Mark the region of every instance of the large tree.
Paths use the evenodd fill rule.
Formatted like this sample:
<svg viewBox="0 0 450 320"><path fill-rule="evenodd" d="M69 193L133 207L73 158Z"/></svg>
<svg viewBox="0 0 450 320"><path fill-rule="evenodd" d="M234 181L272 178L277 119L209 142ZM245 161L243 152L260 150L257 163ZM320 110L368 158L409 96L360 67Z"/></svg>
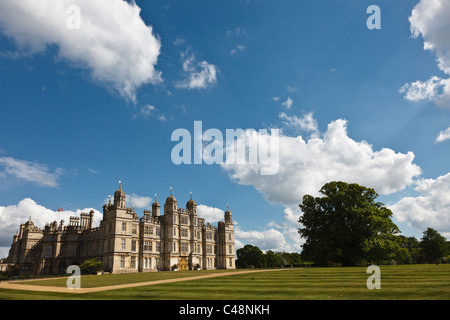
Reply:
<svg viewBox="0 0 450 320"><path fill-rule="evenodd" d="M324 185L319 191L324 197L314 197L310 195L305 195L301 204L299 205L304 214L298 219L302 226L299 230L300 236L304 238L305 242L302 247L302 259L312 261L319 265L339 264L352 265L363 262L376 262L393 259L401 255L407 255L407 250L399 247L399 242L395 235L400 231L391 219L392 212L381 203L374 200L379 196L373 189L355 184L350 184L343 182L331 182Z"/></svg>
<svg viewBox="0 0 450 320"><path fill-rule="evenodd" d="M435 230L431 228L427 228L427 230L423 232L423 236L420 242L420 246L424 253L428 262L434 263L438 264L443 257L448 254L449 250L448 245L446 238L441 235Z"/></svg>
<svg viewBox="0 0 450 320"><path fill-rule="evenodd" d="M264 254L258 247L248 244L241 248L236 251L237 258L236 263L236 267L247 268L252 266L255 267L266 267L266 262Z"/></svg>

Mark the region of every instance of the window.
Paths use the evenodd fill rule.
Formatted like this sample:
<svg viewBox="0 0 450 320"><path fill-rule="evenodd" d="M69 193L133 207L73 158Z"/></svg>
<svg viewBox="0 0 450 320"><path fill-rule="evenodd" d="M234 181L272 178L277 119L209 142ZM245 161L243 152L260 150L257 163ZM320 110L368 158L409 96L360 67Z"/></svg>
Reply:
<svg viewBox="0 0 450 320"><path fill-rule="evenodd" d="M187 225L188 223L188 217L186 216L182 216L180 217L181 221L180 223L183 224Z"/></svg>
<svg viewBox="0 0 450 320"><path fill-rule="evenodd" d="M126 239L121 239L121 250L125 250L126 248Z"/></svg>
<svg viewBox="0 0 450 320"><path fill-rule="evenodd" d="M212 239L212 232L207 232L206 237L208 239Z"/></svg>
<svg viewBox="0 0 450 320"><path fill-rule="evenodd" d="M188 243L181 243L180 251L183 252L187 252L188 250Z"/></svg>
<svg viewBox="0 0 450 320"><path fill-rule="evenodd" d="M136 241L132 241L132 251L136 251Z"/></svg>
<svg viewBox="0 0 450 320"><path fill-rule="evenodd" d="M174 228L173 233L174 236L176 236L176 228Z"/></svg>
<svg viewBox="0 0 450 320"><path fill-rule="evenodd" d="M130 268L135 269L136 267L136 257L131 257Z"/></svg>
<svg viewBox="0 0 450 320"><path fill-rule="evenodd" d="M160 229L158 226L156 229L156 235L159 236L160 236Z"/></svg>
<svg viewBox="0 0 450 320"><path fill-rule="evenodd" d="M156 242L156 252L160 252L161 245L160 242Z"/></svg>
<svg viewBox="0 0 450 320"><path fill-rule="evenodd" d="M137 234L137 226L138 225L134 224L132 226L132 234Z"/></svg>
<svg viewBox="0 0 450 320"><path fill-rule="evenodd" d="M229 239L227 240L231 241L232 240L232 236L231 233L228 233Z"/></svg>
<svg viewBox="0 0 450 320"><path fill-rule="evenodd" d="M148 226L144 226L144 234L151 234L149 235L153 234L153 227L146 225Z"/></svg>
<svg viewBox="0 0 450 320"><path fill-rule="evenodd" d="M152 251L152 242L150 241L144 241L144 251Z"/></svg>
<svg viewBox="0 0 450 320"><path fill-rule="evenodd" d="M127 227L126 229L126 222L122 222L122 231L126 231Z"/></svg>
<svg viewBox="0 0 450 320"><path fill-rule="evenodd" d="M44 253L44 257L48 258L52 256L52 250L53 246L51 245L47 246L46 245Z"/></svg>
<svg viewBox="0 0 450 320"><path fill-rule="evenodd" d="M229 254L230 254L234 253L232 252L233 250L232 249L232 245L229 245Z"/></svg>
<svg viewBox="0 0 450 320"><path fill-rule="evenodd" d="M229 267L233 267L233 260L231 257L229 260Z"/></svg>
<svg viewBox="0 0 450 320"><path fill-rule="evenodd" d="M207 253L211 254L212 252L212 245L208 244L206 247L206 253Z"/></svg>
<svg viewBox="0 0 450 320"><path fill-rule="evenodd" d="M181 237L188 237L188 230L187 228L183 228L182 230L181 228Z"/></svg>
<svg viewBox="0 0 450 320"><path fill-rule="evenodd" d="M60 256L63 257L64 257L64 253L65 247L64 245L61 245L60 250Z"/></svg>
<svg viewBox="0 0 450 320"><path fill-rule="evenodd" d="M120 258L120 269L124 269L125 267L125 258L126 257L122 256Z"/></svg>

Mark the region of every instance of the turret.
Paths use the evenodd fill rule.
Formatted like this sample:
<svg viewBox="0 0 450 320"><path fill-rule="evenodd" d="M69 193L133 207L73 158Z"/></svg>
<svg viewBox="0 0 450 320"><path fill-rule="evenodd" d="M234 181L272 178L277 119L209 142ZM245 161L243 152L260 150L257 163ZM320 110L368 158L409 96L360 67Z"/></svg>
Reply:
<svg viewBox="0 0 450 320"><path fill-rule="evenodd" d="M186 204L186 209L188 214L191 215L196 215L197 213L197 206L196 202L192 199L192 191L190 194L190 199Z"/></svg>
<svg viewBox="0 0 450 320"><path fill-rule="evenodd" d="M152 205L152 217L160 216L160 205L157 201L157 196L155 193L155 201Z"/></svg>
<svg viewBox="0 0 450 320"><path fill-rule="evenodd" d="M164 207L164 214L172 214L177 212L177 201L175 197L173 196L172 192L172 188L169 189L171 189L169 198L168 196L167 198Z"/></svg>
<svg viewBox="0 0 450 320"><path fill-rule="evenodd" d="M224 220L226 224L233 224L232 218L232 214L229 210L229 207L227 203L227 211L226 211L224 216Z"/></svg>
<svg viewBox="0 0 450 320"><path fill-rule="evenodd" d="M125 201L126 197L125 193L121 188L121 182L119 182L119 189L115 192L114 197L114 207L117 208L125 208Z"/></svg>

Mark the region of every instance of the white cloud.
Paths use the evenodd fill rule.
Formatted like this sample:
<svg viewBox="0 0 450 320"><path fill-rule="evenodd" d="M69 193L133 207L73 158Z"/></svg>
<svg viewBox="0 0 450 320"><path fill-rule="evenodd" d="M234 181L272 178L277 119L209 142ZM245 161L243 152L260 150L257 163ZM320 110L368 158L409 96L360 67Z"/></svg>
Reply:
<svg viewBox="0 0 450 320"><path fill-rule="evenodd" d="M222 166L233 180L243 185L252 185L269 201L282 204L287 207L298 206L304 194L312 194L317 195L319 190L325 183L335 180L358 183L375 189L380 194L390 194L400 190L411 184L416 176L420 175L421 171L417 165L413 164L414 155L411 151L405 154L399 153L387 148L376 151L365 141L358 142L350 138L347 133L347 121L340 119L330 123L327 130L322 137L316 135L305 141L301 136L293 137L281 134L279 138L279 169L277 174L264 176L259 174L259 170L262 164L230 164L224 163ZM250 140L249 144L258 143L258 134L252 131L252 134L241 135Z"/></svg>
<svg viewBox="0 0 450 320"><path fill-rule="evenodd" d="M217 73L218 71L216 66L205 61L202 61L196 64L195 65L196 60L194 55L187 52L181 54L181 57L184 59L183 64L183 70L185 73L185 79L176 83L176 87L180 88L189 89L203 89L207 88L216 84L217 80Z"/></svg>
<svg viewBox="0 0 450 320"><path fill-rule="evenodd" d="M244 51L246 47L247 46L241 45L236 45L236 47L230 51L231 56L232 55L236 55L240 52Z"/></svg>
<svg viewBox="0 0 450 320"><path fill-rule="evenodd" d="M65 222L66 226L69 222L70 216L80 216L81 212L89 213L92 210L94 210L94 216L93 227L98 227L103 216L100 212L92 208L78 209L74 211L70 210L59 212L47 208L38 204L33 200L29 198L25 198L15 205L4 206L0 206L0 247L2 247L1 252L7 252L12 242L14 234L19 226L29 220L30 216L34 224L40 228L44 227L46 223L50 223L54 221L60 222L62 218Z"/></svg>
<svg viewBox="0 0 450 320"><path fill-rule="evenodd" d="M393 212L394 216L399 222L403 222L422 231L429 227L433 228L450 238L450 173L434 179L422 179L417 182L414 190L420 194L415 197L405 197L394 204L389 206Z"/></svg>
<svg viewBox="0 0 450 320"><path fill-rule="evenodd" d="M0 169L3 168L3 171L0 170L0 177L12 176L16 178L31 182L39 186L48 187L58 187L58 178L62 175L63 171L60 167L52 171L45 165L34 162L23 160L16 159L11 157L0 157Z"/></svg>
<svg viewBox="0 0 450 320"><path fill-rule="evenodd" d="M443 142L450 139L450 127L444 131L440 131L440 133L435 142L438 143Z"/></svg>
<svg viewBox="0 0 450 320"><path fill-rule="evenodd" d="M139 208L146 208L150 207L151 201L152 203L152 198L150 197L143 196L139 196L134 193L132 193L126 195L126 200L127 206L129 206Z"/></svg>
<svg viewBox="0 0 450 320"><path fill-rule="evenodd" d="M312 112L310 112L306 114L302 117L300 118L296 116L288 116L286 113L282 112L279 115L279 117L285 125L291 128L301 131L313 132L318 132L318 125L316 119L315 120Z"/></svg>
<svg viewBox="0 0 450 320"><path fill-rule="evenodd" d="M450 99L450 79L442 79L436 76L434 76L425 82L419 80L411 83L406 84L400 88L399 92L404 94L404 99L411 101L430 100L442 105Z"/></svg>
<svg viewBox="0 0 450 320"><path fill-rule="evenodd" d="M155 118L162 122L166 122L167 120L164 114L163 114L155 107L149 104L148 104L141 107L138 113L133 115L133 119L139 116L143 117L146 119L151 118L149 117Z"/></svg>
<svg viewBox="0 0 450 320"><path fill-rule="evenodd" d="M282 106L284 106L288 109L290 109L293 104L293 101L289 96L286 101L282 103Z"/></svg>
<svg viewBox="0 0 450 320"><path fill-rule="evenodd" d="M431 50L436 54L437 58L438 66L445 74L450 75L450 25L448 17L450 16L450 2L441 0L421 0L414 8L409 19L412 36L415 38L422 36L424 43L424 50ZM433 101L437 104L443 106L449 106L450 96L450 79L444 79L434 76L425 82L420 81L416 81L410 84L407 84L401 88L401 93L405 93L405 98L409 100L416 101L426 99Z"/></svg>
<svg viewBox="0 0 450 320"><path fill-rule="evenodd" d="M94 81L107 87L111 87L124 97L134 102L136 101L136 91L140 86L150 83L154 84L161 81L161 73L155 70L161 46L159 38L153 34L152 26L147 26L140 16L140 9L134 1L130 2L119 0L92 1L88 0L23 0L19 1L0 1L0 28L5 35L13 39L20 51L27 55L43 52L50 46L55 46L58 50L58 59L69 62L73 67L89 70ZM74 5L80 8L79 29L70 29L67 23L75 18L73 12L67 11L69 7Z"/></svg>
<svg viewBox="0 0 450 320"><path fill-rule="evenodd" d="M219 221L223 221L224 217L224 211L218 208L212 207L205 205L201 204L197 206L197 213L198 217L203 218L204 218L206 222L214 223Z"/></svg>
<svg viewBox="0 0 450 320"><path fill-rule="evenodd" d="M238 225L235 228L236 247L237 249L247 244L251 244L259 248L264 251L270 250L277 251L290 251L297 250L300 248L293 248L286 240L282 232L273 228L268 229L261 231L249 230L251 231L243 231Z"/></svg>

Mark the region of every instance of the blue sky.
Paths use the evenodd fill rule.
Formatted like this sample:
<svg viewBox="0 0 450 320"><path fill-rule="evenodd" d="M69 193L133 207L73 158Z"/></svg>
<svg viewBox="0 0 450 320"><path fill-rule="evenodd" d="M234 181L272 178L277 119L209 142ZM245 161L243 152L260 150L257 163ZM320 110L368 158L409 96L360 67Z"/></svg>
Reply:
<svg viewBox="0 0 450 320"><path fill-rule="evenodd" d="M450 143L450 127L449 38L439 36L450 32L444 15L450 8L438 0L370 1L351 0L281 1L138 1L134 4L121 1L105 0L93 5L83 0L61 2L50 11L53 0L47 0L37 9L29 0L20 4L0 3L0 86L1 90L0 149L0 220L9 222L1 229L0 245L5 255L18 223L30 216L35 220L57 218L56 210L61 207L69 214L88 208L100 210L106 198L117 190L119 179L139 214L153 202L155 193L162 204L172 186L180 206L184 206L190 191L207 219L215 220L228 203L237 224L237 245L253 243L265 250L299 250L300 240L296 234L297 205L307 191L316 192L329 179L360 183L376 189L382 201L393 209L395 220L405 235L419 237L428 226L450 236L449 197L437 194L450 189L448 162ZM171 161L172 132L180 127L193 132L194 121L202 121L204 129L259 129L278 128L282 130L281 172L275 177L263 177L250 174L241 167L228 168L218 164L176 165ZM367 6L377 4L381 11L381 29L367 29ZM81 27L69 31L64 22L71 17L65 9L73 3L80 8ZM427 10L436 14L430 21L423 13ZM298 135L307 144L298 146ZM105 55L92 51L98 47Z"/></svg>

